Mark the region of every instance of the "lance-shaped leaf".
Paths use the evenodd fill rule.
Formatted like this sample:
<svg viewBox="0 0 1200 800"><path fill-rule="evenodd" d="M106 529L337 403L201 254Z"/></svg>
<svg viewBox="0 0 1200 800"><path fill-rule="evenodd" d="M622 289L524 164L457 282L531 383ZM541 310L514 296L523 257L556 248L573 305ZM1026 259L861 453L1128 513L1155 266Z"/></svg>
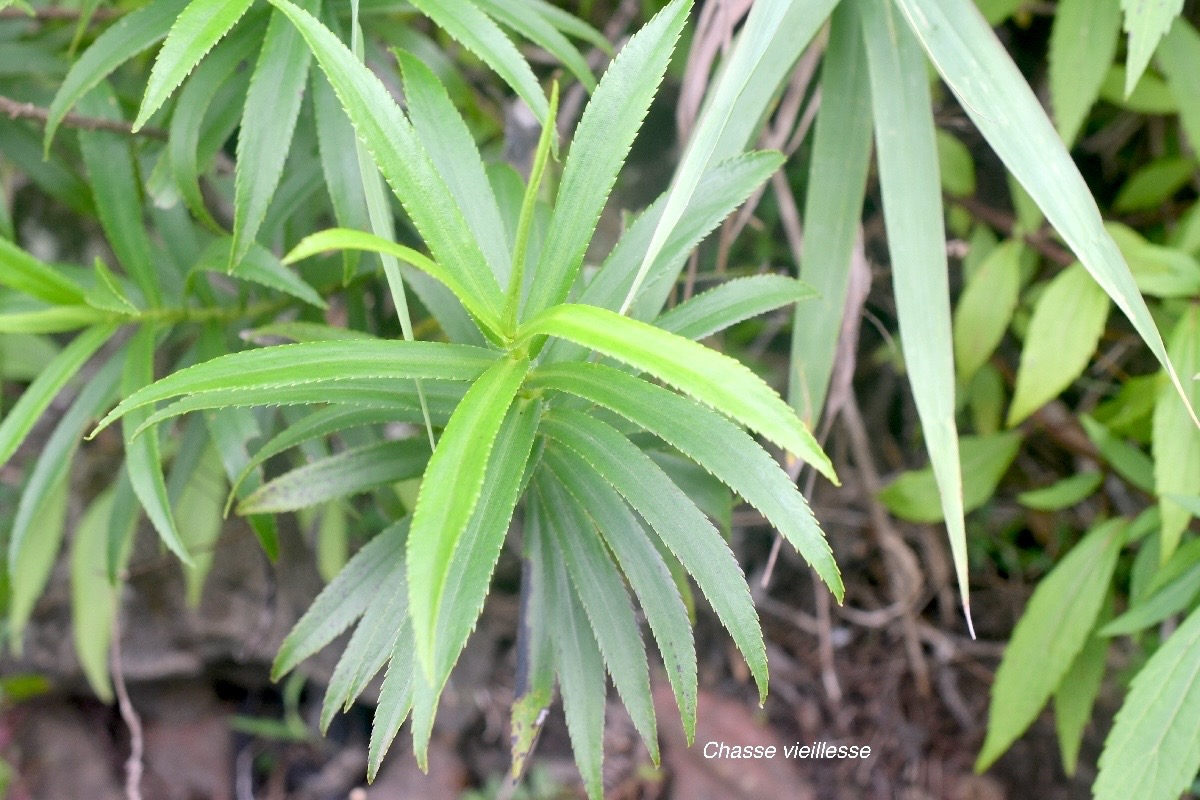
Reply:
<svg viewBox="0 0 1200 800"><path fill-rule="evenodd" d="M1183 9L1183 0L1122 0L1121 7L1125 15L1124 28L1129 37L1126 67L1125 96L1129 96L1137 85L1162 37L1166 34Z"/></svg>
<svg viewBox="0 0 1200 800"><path fill-rule="evenodd" d="M1054 711L1056 727L1064 772L1068 775L1074 775L1085 728L1091 717L1094 704L1106 670L1110 641L1094 630L1087 642L1075 658L1054 695ZM1099 617L1100 624L1111 615L1112 598L1111 592Z"/></svg>
<svg viewBox="0 0 1200 800"><path fill-rule="evenodd" d="M545 50L562 63L590 92L595 89L596 81L586 60L554 24L559 18L549 19L544 6L539 6L530 2L498 0L476 0L476 5L489 16ZM575 31L586 31L590 26L580 20ZM612 49L601 36L605 48ZM572 19L576 19L573 15L568 14Z"/></svg>
<svg viewBox="0 0 1200 800"><path fill-rule="evenodd" d="M618 173L669 64L674 45L687 18L690 2L674 0L631 38L606 71L582 115L565 162L551 220L535 272L535 279L525 305L525 315L534 315L565 299L578 273L582 260Z"/></svg>
<svg viewBox="0 0 1200 800"><path fill-rule="evenodd" d="M765 697L767 682L766 655L758 620L745 579L727 544L709 520L648 455L607 424L575 411L556 409L545 416L544 431L551 437L583 458L616 489L649 524L692 576L743 654L759 688L761 701Z"/></svg>
<svg viewBox="0 0 1200 800"><path fill-rule="evenodd" d="M181 13L189 4L189 0L155 0L141 8L125 14L99 36L72 66L50 105L44 139L44 149L48 152L55 133L65 116L84 95L126 61L144 51L163 39Z"/></svg>
<svg viewBox="0 0 1200 800"><path fill-rule="evenodd" d="M808 285L800 281L779 275L766 274L731 280L687 300L664 313L654 322L655 326L677 335L696 340L703 339L740 322L797 302L816 298L816 292Z"/></svg>
<svg viewBox="0 0 1200 800"><path fill-rule="evenodd" d="M238 260L231 275L285 293L319 308L327 308L327 303L316 290L284 265L275 255L265 248L251 241L245 244L245 251ZM227 273L232 256L234 243L230 237L222 237L211 243L200 256L193 270Z"/></svg>
<svg viewBox="0 0 1200 800"><path fill-rule="evenodd" d="M1154 483L1156 492L1162 497L1160 504L1162 520L1160 559L1164 564L1174 551L1191 519L1191 512L1165 495L1200 495L1200 432L1188 417L1186 404L1167 385L1160 390L1153 414L1152 447L1154 458ZM1183 375L1196 375L1200 370L1200 311L1194 304L1184 311L1171 337L1169 352L1177 370ZM1186 383L1188 401L1195 407L1200 406L1200 381L1193 380Z"/></svg>
<svg viewBox="0 0 1200 800"><path fill-rule="evenodd" d="M809 431L776 392L749 369L736 360L689 340L602 308L575 304L564 304L547 310L522 326L517 335L518 344L538 335L556 336L589 348L651 374L764 436L810 464L836 484L837 479L831 464Z"/></svg>
<svg viewBox="0 0 1200 800"><path fill-rule="evenodd" d="M7 239L0 238L0 284L56 305L82 304L85 289L57 271L53 267L38 260Z"/></svg>
<svg viewBox="0 0 1200 800"><path fill-rule="evenodd" d="M479 499L491 452L505 415L523 381L529 365L527 360L506 359L495 364L476 381L466 394L447 425L425 471L413 515L412 530L408 546L408 570L411 606L419 660L431 683L436 661L437 646L436 635L443 604L443 590L454 551Z"/></svg>
<svg viewBox="0 0 1200 800"><path fill-rule="evenodd" d="M415 663L415 644L411 619L405 619L400 629L390 658L373 719L368 752L368 781L374 781L383 759L413 706Z"/></svg>
<svg viewBox="0 0 1200 800"><path fill-rule="evenodd" d="M363 65L337 37L313 17L287 0L272 0L273 4L289 17L307 41L361 138L438 262L459 280L468 292L487 308L498 313L501 300L501 291L445 181L438 173L411 126L381 81Z"/></svg>
<svg viewBox="0 0 1200 800"><path fill-rule="evenodd" d="M1050 95L1058 131L1067 145L1074 143L1092 106L1099 97L1101 87L1116 54L1120 35L1121 7L1115 2L1095 2L1091 0L1065 0L1057 5L1052 26L1048 58Z"/></svg>
<svg viewBox="0 0 1200 800"><path fill-rule="evenodd" d="M439 343L363 339L350 341L324 341L275 346L226 355L178 371L128 396L101 422L97 432L129 412L158 402L200 392L235 389L261 393L261 404L270 404L273 391L290 386L301 387L307 383L349 381L357 378L380 379L439 378L449 380L474 380L497 359L495 354L479 347Z"/></svg>
<svg viewBox="0 0 1200 800"><path fill-rule="evenodd" d="M539 368L531 376L528 386L552 388L573 393L623 416L677 448L756 507L812 565L840 601L843 592L840 576L827 542L802 495L773 458L747 434L725 418L684 397L610 367L576 362Z"/></svg>
<svg viewBox="0 0 1200 800"><path fill-rule="evenodd" d="M896 0L937 68L981 133L1095 279L1126 316L1165 369L1181 396L1186 394L1166 352L1166 348L1125 261L1111 236L1107 233L1092 195L1034 94L996 36L970 0ZM1189 407L1189 415L1200 428L1193 409Z"/></svg>
<svg viewBox="0 0 1200 800"><path fill-rule="evenodd" d="M1125 520L1113 519L1098 525L1039 583L1007 646L992 688L987 736L976 764L981 771L994 762L1024 732L1059 685L1089 637L1108 590L1127 528Z"/></svg>
<svg viewBox="0 0 1200 800"><path fill-rule="evenodd" d="M429 456L428 442L420 438L397 441L385 441L354 448L306 464L267 482L238 505L238 514L276 513L310 507L328 501L361 493L420 475Z"/></svg>

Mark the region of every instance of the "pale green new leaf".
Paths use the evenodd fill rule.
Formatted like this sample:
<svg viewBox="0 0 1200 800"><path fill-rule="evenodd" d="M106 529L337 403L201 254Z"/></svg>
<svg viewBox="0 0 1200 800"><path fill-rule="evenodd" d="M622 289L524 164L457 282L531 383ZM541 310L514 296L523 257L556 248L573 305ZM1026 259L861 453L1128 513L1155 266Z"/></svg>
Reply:
<svg viewBox="0 0 1200 800"><path fill-rule="evenodd" d="M1021 279L1020 263L1024 247L1022 243L1011 239L992 250L968 280L955 310L953 324L955 362L960 384L967 385L978 370L988 361L1003 337L1017 305Z"/></svg>
<svg viewBox="0 0 1200 800"><path fill-rule="evenodd" d="M420 476L429 457L429 445L422 437L397 441L383 441L357 447L320 459L296 468L266 483L239 503L238 514L276 513L292 511L364 492L403 480Z"/></svg>
<svg viewBox="0 0 1200 800"><path fill-rule="evenodd" d="M1160 391L1153 414L1152 445L1155 490L1160 495L1200 495L1200 430L1191 423L1185 403L1165 384ZM1183 375L1194 375L1200 372L1200 309L1193 303L1182 315L1170 338L1169 352L1178 372ZM1164 496L1160 502L1162 521L1160 558L1164 564L1174 551L1191 519L1191 512ZM1200 407L1200 381L1187 381L1188 402L1194 407Z"/></svg>
<svg viewBox="0 0 1200 800"><path fill-rule="evenodd" d="M993 495L999 482L1014 460L1020 447L1022 437L1016 431L982 436L963 436L959 444L964 479L962 492L963 512L970 512L984 505ZM932 469L928 468L903 473L879 493L880 500L897 516L910 521L931 523L944 520L938 484Z"/></svg>
<svg viewBox="0 0 1200 800"><path fill-rule="evenodd" d="M439 617L443 604L443 590L454 552L480 497L491 451L504 418L529 368L528 360L506 359L495 364L471 386L448 423L426 468L413 514L412 533L408 541L408 573L411 608L419 662L431 683L437 659Z"/></svg>
<svg viewBox="0 0 1200 800"><path fill-rule="evenodd" d="M1179 120L1194 150L1200 145L1200 73L1195 67L1200 61L1200 33L1186 20L1182 18L1176 20L1158 47L1157 60L1166 79L1167 84L1178 105Z"/></svg>
<svg viewBox="0 0 1200 800"><path fill-rule="evenodd" d="M838 569L818 524L802 495L775 460L745 432L723 417L686 398L610 367L576 362L538 368L531 376L528 386L552 388L570 392L605 407L639 425L675 447L759 509L812 566L840 601L843 590Z"/></svg>
<svg viewBox="0 0 1200 800"><path fill-rule="evenodd" d="M186 521L179 528L181 540L192 558L192 564L184 568L187 604L193 608L199 607L204 585L214 559L214 548L220 535L224 518L223 509L226 492L225 473L218 451L210 442L206 447L173 509L176 519Z"/></svg>
<svg viewBox="0 0 1200 800"><path fill-rule="evenodd" d="M1062 510L1077 505L1097 490L1103 481L1103 473L1096 471L1089 471L1070 476L1045 487L1024 492L1017 495L1018 502L1032 509L1044 511Z"/></svg>
<svg viewBox="0 0 1200 800"><path fill-rule="evenodd" d="M1087 641L1108 591L1127 526L1125 520L1115 519L1099 524L1073 548L1038 585L1007 646L992 688L987 736L976 764L977 771L987 768L1023 733L1058 687ZM1139 793L1125 797L1147 797Z"/></svg>
<svg viewBox="0 0 1200 800"><path fill-rule="evenodd" d="M584 459L644 518L692 576L743 654L759 688L760 700L765 698L767 683L766 655L758 620L744 576L723 538L704 515L651 458L617 431L603 422L575 411L557 409L546 415L543 428L546 434Z"/></svg>
<svg viewBox="0 0 1200 800"><path fill-rule="evenodd" d="M1075 264L1058 274L1038 297L1026 334L1017 375L1013 399L1008 414L1008 426L1015 426L1069 386L1082 374L1096 349L1104 329L1109 310L1109 300L1102 289L1081 265Z"/></svg>
<svg viewBox="0 0 1200 800"><path fill-rule="evenodd" d="M1147 66L1160 40L1167 32L1183 9L1183 0L1122 0L1121 7L1125 15L1124 28L1129 36L1126 72L1125 95L1130 95Z"/></svg>
<svg viewBox="0 0 1200 800"><path fill-rule="evenodd" d="M1190 788L1200 764L1200 643L1200 611L1194 611L1150 659L1133 680L1130 690L1109 734L1099 761L1099 774L1093 786L1095 800L1172 800Z"/></svg>
<svg viewBox="0 0 1200 800"><path fill-rule="evenodd" d="M56 305L82 304L85 289L50 266L40 261L8 240L0 237L0 284Z"/></svg>
<svg viewBox="0 0 1200 800"><path fill-rule="evenodd" d="M65 116L85 94L103 80L124 62L146 50L166 37L172 25L188 5L190 0L154 0L134 11L124 14L95 40L77 59L64 79L49 108L44 138L44 148L47 154L55 133Z"/></svg>
<svg viewBox="0 0 1200 800"><path fill-rule="evenodd" d="M38 531L9 563L11 580L7 613L7 633L12 650L19 656L23 650L22 635L37 601L43 594L52 569L57 560L64 533L67 508L69 483L65 469L28 508L37 521Z"/></svg>
<svg viewBox="0 0 1200 800"><path fill-rule="evenodd" d="M1066 145L1073 144L1082 128L1088 113L1099 96L1102 83L1116 55L1120 34L1121 12L1116 0L1062 0L1057 5L1052 24L1048 59L1050 96L1058 131Z"/></svg>
<svg viewBox="0 0 1200 800"><path fill-rule="evenodd" d="M1109 640L1094 630L1087 642L1075 658L1053 697L1056 728L1064 772L1068 775L1075 775L1084 729L1092 715L1093 706L1106 670ZM1101 623L1111 615L1111 595L1099 617Z"/></svg>
<svg viewBox="0 0 1200 800"><path fill-rule="evenodd" d="M779 275L766 274L731 280L687 300L662 314L654 323L656 327L686 338L697 340L706 338L737 323L797 302L816 298L816 292L806 283Z"/></svg>
<svg viewBox="0 0 1200 800"><path fill-rule="evenodd" d="M73 643L81 667L92 690L102 702L112 703L113 692L109 671L109 653L113 622L118 606L117 588L109 582L105 565L114 492L110 488L92 502L78 524L71 550L71 608Z"/></svg>
<svg viewBox="0 0 1200 800"><path fill-rule="evenodd" d="M1169 375L1182 396L1184 389L1167 356L1165 345L1118 249L1105 231L1094 199L1037 99L993 31L988 26L970 0L894 0L902 8L932 60L982 134L1094 278L1126 316ZM1193 409L1188 409L1194 423L1200 428Z"/></svg>
<svg viewBox="0 0 1200 800"><path fill-rule="evenodd" d="M689 340L602 308L575 304L563 304L547 310L523 325L516 336L519 343L539 335L555 336L589 348L647 372L761 434L811 465L836 484L837 479L831 463L809 431L773 389L740 362Z"/></svg>
<svg viewBox="0 0 1200 800"><path fill-rule="evenodd" d="M574 282L604 206L626 156L668 66L675 43L687 18L690 4L687 0L673 0L630 40L606 70L581 117L565 163L548 229L535 272L535 279L525 305L525 316L532 316L564 300Z"/></svg>

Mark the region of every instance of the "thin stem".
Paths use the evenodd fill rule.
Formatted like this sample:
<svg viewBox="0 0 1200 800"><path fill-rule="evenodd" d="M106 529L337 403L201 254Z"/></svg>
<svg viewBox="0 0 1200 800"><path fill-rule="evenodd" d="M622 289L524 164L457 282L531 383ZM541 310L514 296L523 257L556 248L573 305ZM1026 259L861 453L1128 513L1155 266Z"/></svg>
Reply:
<svg viewBox="0 0 1200 800"><path fill-rule="evenodd" d="M167 132L158 128L144 127L135 132L128 122L84 116L69 112L62 120L61 125L77 129L113 132L131 136L142 136L162 140L167 138ZM0 113L12 119L24 119L34 121L43 125L47 124L50 110L32 103L18 101L0 94Z"/></svg>
<svg viewBox="0 0 1200 800"><path fill-rule="evenodd" d="M141 789L141 781L144 770L143 756L144 752L144 738L141 720L132 704L125 682L121 652L121 632L120 615L119 611L114 617L112 628L112 640L110 648L110 666L120 714L129 731L130 737L130 754L125 766L126 774L125 795L127 800L142 800Z"/></svg>

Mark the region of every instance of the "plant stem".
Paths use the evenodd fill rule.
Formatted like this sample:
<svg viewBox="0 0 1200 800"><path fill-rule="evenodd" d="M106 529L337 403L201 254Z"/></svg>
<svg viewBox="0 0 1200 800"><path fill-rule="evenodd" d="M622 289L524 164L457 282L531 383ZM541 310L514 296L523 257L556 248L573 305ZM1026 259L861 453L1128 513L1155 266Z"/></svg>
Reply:
<svg viewBox="0 0 1200 800"><path fill-rule="evenodd" d="M124 135L139 136L163 140L167 138L167 132L158 128L144 127L135 132L128 122L84 116L69 112L61 122L63 126L87 130L116 132ZM31 103L18 101L9 97L0 95L0 113L12 119L25 119L34 121L44 125L48 122L49 110Z"/></svg>

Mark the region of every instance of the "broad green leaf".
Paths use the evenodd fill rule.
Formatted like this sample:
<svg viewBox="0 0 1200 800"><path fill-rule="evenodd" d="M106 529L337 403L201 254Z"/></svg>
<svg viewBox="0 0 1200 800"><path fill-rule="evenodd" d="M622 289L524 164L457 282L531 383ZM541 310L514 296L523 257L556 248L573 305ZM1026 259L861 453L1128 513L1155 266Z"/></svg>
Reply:
<svg viewBox="0 0 1200 800"><path fill-rule="evenodd" d="M779 275L765 274L727 281L714 288L693 297L662 314L654 323L656 327L686 338L698 340L706 338L737 323L803 300L816 298L814 290L803 282Z"/></svg>
<svg viewBox="0 0 1200 800"><path fill-rule="evenodd" d="M0 423L0 464L6 463L20 445L59 391L76 375L84 364L115 332L115 326L101 324L79 335L44 367L33 382L25 390Z"/></svg>
<svg viewBox="0 0 1200 800"><path fill-rule="evenodd" d="M696 506L645 453L614 429L602 422L575 411L557 409L546 415L543 427L546 434L584 459L644 518L693 577L744 656L759 688L760 700L765 697L767 682L766 654L756 613L742 572L723 538Z"/></svg>
<svg viewBox="0 0 1200 800"><path fill-rule="evenodd" d="M964 515L964 491L955 414L955 384L946 246L930 90L918 43L892 4L863 0L858 3L867 52L880 182L903 355L939 495L964 612L971 628Z"/></svg>
<svg viewBox="0 0 1200 800"><path fill-rule="evenodd" d="M901 7L940 72L982 134L1094 278L1128 318L1183 396L1183 386L1170 364L1165 345L1117 247L1105 231L1094 199L1037 99L993 31L980 16L970 0L894 0ZM1200 426L1193 409L1188 409L1195 425Z"/></svg>
<svg viewBox="0 0 1200 800"><path fill-rule="evenodd" d="M1017 500L1028 508L1045 511L1063 510L1074 506L1093 494L1100 486L1103 481L1103 473L1096 471L1089 471L1070 476L1045 487L1017 494Z"/></svg>
<svg viewBox="0 0 1200 800"><path fill-rule="evenodd" d="M414 267L437 280L451 290L473 316L490 330L497 333L500 329L498 314L476 297L452 273L426 256L410 248L394 243L372 233L346 229L331 229L308 235L284 258L283 263L290 264L328 250L344 250L351 249L386 254Z"/></svg>
<svg viewBox="0 0 1200 800"><path fill-rule="evenodd" d="M1152 452L1154 461L1154 487L1158 495L1200 495L1200 430L1191 423L1185 403L1165 384L1159 392L1153 416ZM1182 315L1171 336L1169 351L1178 373L1185 375L1200 374L1200 309L1193 303ZM1160 503L1162 519L1160 559L1164 564L1174 551L1191 519L1191 512L1164 496ZM1187 383L1188 401L1195 407L1200 407L1200 381L1191 380Z"/></svg>
<svg viewBox="0 0 1200 800"><path fill-rule="evenodd" d="M1075 775L1084 729L1091 717L1093 706L1106 670L1109 640L1093 631L1089 638L1072 663L1054 695L1054 711L1056 727L1064 772L1068 775ZM1101 623L1111 615L1111 594L1100 614Z"/></svg>
<svg viewBox="0 0 1200 800"><path fill-rule="evenodd" d="M238 514L274 513L292 511L364 492L421 475L429 456L428 444L422 437L397 441L383 441L354 448L305 464L269 481L239 503Z"/></svg>
<svg viewBox="0 0 1200 800"><path fill-rule="evenodd" d="M368 781L374 781L383 759L408 715L413 703L413 690L415 667L415 647L411 619L405 619L399 631L382 686L372 723L368 754Z"/></svg>
<svg viewBox="0 0 1200 800"><path fill-rule="evenodd" d="M409 528L407 519L387 528L359 550L337 577L327 585L292 629L281 645L272 668L271 680L277 680L332 641L364 613L372 599L377 597L395 566L403 563L405 538Z"/></svg>
<svg viewBox="0 0 1200 800"><path fill-rule="evenodd" d="M226 492L225 471L216 448L208 444L173 509L176 519L187 521L180 528L181 540L191 555L193 564L184 568L187 604L193 608L199 607L204 584L213 562L215 545L222 529L224 500Z"/></svg>
<svg viewBox="0 0 1200 800"><path fill-rule="evenodd" d="M141 290L148 304L154 308L161 303L160 279L154 267L151 246L144 222L138 169L131 148L130 137L114 132L79 130L80 149L91 183L101 224L108 240L121 265ZM115 96L106 82L102 82L79 102L80 111L90 116L106 119L121 119L121 114Z"/></svg>
<svg viewBox="0 0 1200 800"><path fill-rule="evenodd" d="M295 297L318 308L327 308L327 303L316 290L283 264L275 255L251 240L245 244L245 251L230 274L234 277L250 281ZM194 270L224 273L228 272L232 252L233 242L230 237L221 237L211 243L199 257L195 265Z"/></svg>
<svg viewBox="0 0 1200 800"><path fill-rule="evenodd" d="M1026 334L1007 422L1010 427L1018 424L1073 383L1084 371L1097 347L1109 313L1109 301L1103 290L1080 264L1076 264L1059 273L1038 296Z"/></svg>
<svg viewBox="0 0 1200 800"><path fill-rule="evenodd" d="M1050 96L1058 132L1067 145L1073 144L1081 131L1090 110L1099 97L1101 85L1116 55L1120 34L1120 6L1113 0L1063 0L1057 5L1052 24L1048 59Z"/></svg>
<svg viewBox="0 0 1200 800"><path fill-rule="evenodd" d="M939 176L943 190L949 195L959 197L966 197L976 194L976 181L974 161L969 148L951 134L941 128L935 128L935 139L939 168Z"/></svg>
<svg viewBox="0 0 1200 800"><path fill-rule="evenodd" d="M537 335L555 336L589 348L649 373L756 431L811 465L836 484L837 479L831 464L809 431L774 390L740 362L689 340L605 309L577 304L564 304L549 309L522 325L517 334L518 345Z"/></svg>
<svg viewBox="0 0 1200 800"><path fill-rule="evenodd" d="M1086 433L1109 464L1123 477L1142 490L1152 494L1155 492L1154 465L1150 458L1141 450L1115 435L1104 425L1087 414L1081 414L1079 419Z"/></svg>
<svg viewBox="0 0 1200 800"><path fill-rule="evenodd" d="M657 728L651 695L649 674L643 642L625 586L595 527L559 482L535 477L533 485L545 509L549 539L564 561L568 575L588 621L612 680L655 764L659 762Z"/></svg>
<svg viewBox="0 0 1200 800"><path fill-rule="evenodd" d="M1122 0L1121 7L1124 13L1124 28L1129 36L1126 70L1125 95L1129 96L1148 64L1159 42L1182 11L1184 0Z"/></svg>
<svg viewBox="0 0 1200 800"><path fill-rule="evenodd" d="M177 371L127 397L101 423L97 430L101 430L125 414L158 402L200 392L231 389L263 390L263 403L270 403L268 387L281 388L325 380L333 382L358 378L432 378L472 381L496 361L496 356L483 348L443 343L378 340L354 340L350 341L325 341L267 347L227 355Z"/></svg>
<svg viewBox="0 0 1200 800"><path fill-rule="evenodd" d="M511 29L548 52L573 74L588 91L594 91L596 82L587 61L544 13L545 5L537 6L530 2L506 0L476 0L476 5L489 16L501 24Z"/></svg>
<svg viewBox="0 0 1200 800"><path fill-rule="evenodd" d="M98 37L77 59L64 79L49 108L44 138L44 149L48 153L55 133L65 116L85 94L103 80L123 63L151 47L166 37L172 25L188 5L190 0L154 0L134 11L124 14Z"/></svg>
<svg viewBox="0 0 1200 800"><path fill-rule="evenodd" d="M250 8L252 0L190 0L173 24L151 70L146 89L133 129L140 129L177 88L200 61L225 35Z"/></svg>
<svg viewBox="0 0 1200 800"><path fill-rule="evenodd" d="M1200 294L1200 262L1190 254L1180 249L1153 244L1129 227L1116 222L1109 222L1105 227L1117 243L1128 263L1140 290L1147 295L1168 298L1190 298Z"/></svg>
<svg viewBox="0 0 1200 800"><path fill-rule="evenodd" d="M51 266L40 261L8 240L0 237L0 284L56 305L77 305L83 303L84 289Z"/></svg>
<svg viewBox="0 0 1200 800"><path fill-rule="evenodd" d="M648 430L685 454L756 507L810 563L840 601L843 592L841 579L827 542L802 495L773 458L735 424L692 401L663 388L608 367L575 362L539 368L532 374L528 386L553 388L572 393L603 406Z"/></svg>
<svg viewBox="0 0 1200 800"><path fill-rule="evenodd" d="M991 499L1000 480L1007 471L1020 448L1021 436L1016 431L985 436L962 436L960 443L960 449L963 474L963 512L976 510ZM903 473L880 492L879 497L892 512L903 519L919 522L937 522L943 519L938 485L932 470L928 468Z"/></svg>
<svg viewBox="0 0 1200 800"><path fill-rule="evenodd" d="M490 455L505 415L524 379L529 367L528 360L505 359L492 366L469 389L445 428L425 471L414 512L407 557L411 607L419 661L431 683L437 660L437 632L444 602L443 591L454 552L480 497Z"/></svg>
<svg viewBox="0 0 1200 800"><path fill-rule="evenodd" d="M300 34L282 13L277 10L272 13L248 90L237 143L237 165L235 179L233 237L227 268L234 273L253 245L279 183L290 148L300 109L312 54ZM319 11L320 0L301 0L299 7L311 12Z"/></svg>
<svg viewBox="0 0 1200 800"><path fill-rule="evenodd" d="M1021 280L1020 263L1024 247L1022 243L1011 239L993 250L968 280L955 310L953 323L955 359L959 382L965 385L990 358L1007 330L1017 304Z"/></svg>
<svg viewBox="0 0 1200 800"><path fill-rule="evenodd" d="M114 314L86 305L58 306L41 310L0 313L0 334L39 334L58 333L75 330L89 326L104 327L113 320Z"/></svg>
<svg viewBox="0 0 1200 800"><path fill-rule="evenodd" d="M1193 611L1187 619L1154 654L1133 680L1125 701L1117 715L1099 760L1099 774L1093 786L1094 797L1098 800L1124 800L1135 797L1147 800L1168 800L1179 796L1191 786L1200 764L1200 672L1200 611Z"/></svg>
<svg viewBox="0 0 1200 800"><path fill-rule="evenodd" d="M1200 143L1200 76L1194 65L1200 61L1200 33L1186 20L1181 18L1176 20L1158 47L1157 59L1171 93L1177 102L1180 122L1194 150Z"/></svg>
<svg viewBox="0 0 1200 800"><path fill-rule="evenodd" d="M606 70L581 117L565 162L552 216L534 275L535 279L524 308L524 316L531 317L565 300L575 280L588 246L619 171L668 66L675 43L687 18L690 4L687 0L674 0L633 36Z"/></svg>
<svg viewBox="0 0 1200 800"><path fill-rule="evenodd" d="M476 238L498 283L503 286L508 278L510 262L509 245L498 206L473 137L436 74L415 57L402 51L396 51L402 72L406 107L416 134L455 198L471 231Z"/></svg>
<svg viewBox="0 0 1200 800"><path fill-rule="evenodd" d="M462 283L469 294L490 310L499 313L501 291L444 180L437 172L411 126L381 81L371 73L338 38L309 14L286 0L271 0L298 27L319 62L361 138L438 262Z"/></svg>
<svg viewBox="0 0 1200 800"><path fill-rule="evenodd" d="M815 289L819 297L796 308L793 318L788 397L790 403L810 428L819 422L831 380L848 290L852 250L860 225L872 140L871 107L865 50L856 10L851 3L839 3L833 10L821 78L822 107L815 124L804 211L805 231L799 277Z"/></svg>
<svg viewBox="0 0 1200 800"><path fill-rule="evenodd" d="M1127 522L1116 518L1100 524L1091 531L1040 581L1007 646L992 687L987 736L976 764L976 770L986 769L1025 731L1058 687L1087 641L1105 598L1124 538Z"/></svg>
<svg viewBox="0 0 1200 800"><path fill-rule="evenodd" d="M158 434L155 429L142 436L135 436L135 432L151 411L143 406L132 409L123 417L122 428L126 457L126 466L135 494L163 542L187 566L192 566L193 562L180 536L169 502L162 470ZM143 325L135 335L129 345L121 387L126 398L141 390L153 381L156 332L153 325Z"/></svg>
<svg viewBox="0 0 1200 800"><path fill-rule="evenodd" d="M427 16L439 27L492 68L525 102L541 122L547 121L548 108L545 96L530 66L499 26L470 0L411 0L413 6Z"/></svg>
<svg viewBox="0 0 1200 800"><path fill-rule="evenodd" d="M697 661L688 612L676 587L670 570L648 536L642 524L627 506L624 500L587 462L568 448L555 445L547 448L545 458L557 480L563 484L600 532L637 597L654 636L676 698L689 745L694 738L697 696Z"/></svg>
<svg viewBox="0 0 1200 800"><path fill-rule="evenodd" d="M1114 211L1122 212L1145 211L1159 208L1191 181L1200 167L1194 158L1169 156L1155 160L1133 172L1125 181L1113 202Z"/></svg>

